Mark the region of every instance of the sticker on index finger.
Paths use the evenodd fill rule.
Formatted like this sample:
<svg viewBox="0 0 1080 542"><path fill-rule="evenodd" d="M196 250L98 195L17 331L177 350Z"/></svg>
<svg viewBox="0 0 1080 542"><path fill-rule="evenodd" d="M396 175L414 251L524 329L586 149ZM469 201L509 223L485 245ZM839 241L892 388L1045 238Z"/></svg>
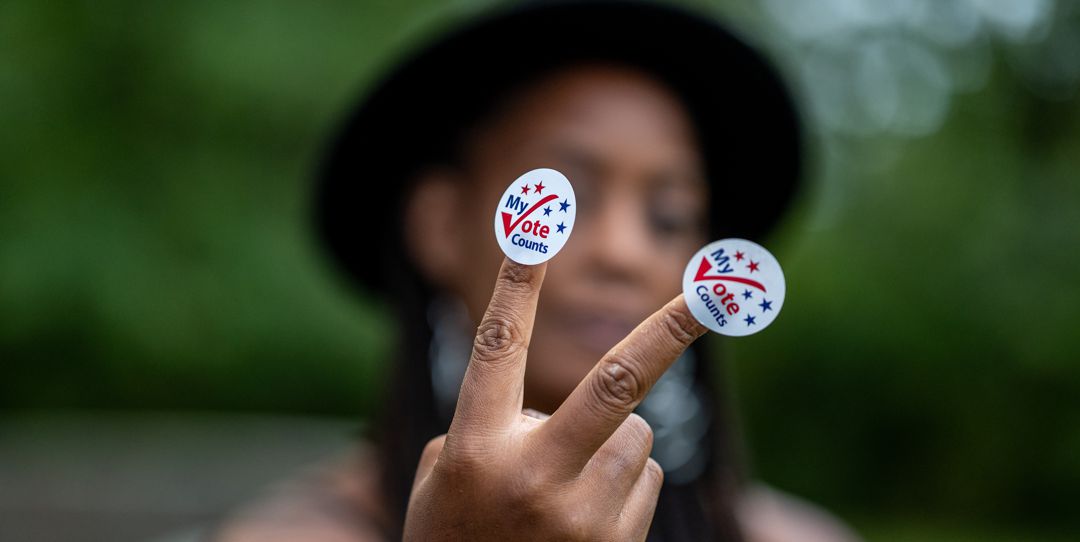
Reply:
<svg viewBox="0 0 1080 542"><path fill-rule="evenodd" d="M684 272L683 289L685 300L695 318L711 330L727 336L746 336L762 330L773 322L781 310L786 292L784 275L776 258L762 246L747 240L732 238L712 242L701 249L692 257Z"/></svg>
<svg viewBox="0 0 1080 542"><path fill-rule="evenodd" d="M547 261L561 250L572 232L576 214L576 201L572 186L565 176L553 169L542 168L527 172L514 181L503 194L495 213L494 226L497 241L507 257L521 264L534 265Z"/></svg>

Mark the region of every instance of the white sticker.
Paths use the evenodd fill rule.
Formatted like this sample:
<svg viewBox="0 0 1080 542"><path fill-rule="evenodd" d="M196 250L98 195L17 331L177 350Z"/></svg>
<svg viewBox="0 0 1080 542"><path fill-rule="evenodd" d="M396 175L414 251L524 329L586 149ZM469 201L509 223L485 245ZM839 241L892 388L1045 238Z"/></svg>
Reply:
<svg viewBox="0 0 1080 542"><path fill-rule="evenodd" d="M782 307L786 291L784 275L776 258L762 246L747 240L733 238L713 242L700 249L689 262L683 275L683 290L686 301L694 317L711 330L727 336L746 336L762 330L774 321Z"/></svg>
<svg viewBox="0 0 1080 542"><path fill-rule="evenodd" d="M503 194L495 213L494 226L497 240L504 253L512 260L527 265L535 265L546 261L559 252L572 232L576 214L576 200L569 179L554 169L542 168L527 172L512 183Z"/></svg>

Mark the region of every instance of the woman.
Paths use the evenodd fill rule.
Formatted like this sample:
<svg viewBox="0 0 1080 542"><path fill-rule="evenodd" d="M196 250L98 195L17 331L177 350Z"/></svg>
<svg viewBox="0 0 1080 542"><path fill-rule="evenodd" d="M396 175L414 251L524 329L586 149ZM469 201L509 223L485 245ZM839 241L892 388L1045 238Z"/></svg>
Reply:
<svg viewBox="0 0 1080 542"><path fill-rule="evenodd" d="M738 465L732 427L707 345L679 293L681 270L693 252L711 239L733 236L759 238L779 219L796 188L800 161L798 124L790 99L767 62L713 23L665 6L597 2L527 5L482 20L421 51L385 79L345 125L323 169L318 200L319 231L332 256L355 283L386 295L396 312L402 334L392 389L386 394L376 446L295 483L234 518L218 534L222 540L432 540L812 540L849 540L847 532L812 507L746 482ZM522 173L542 166L557 169L569 177L577 193L578 217L571 240L553 261L529 268L504 259L491 230L491 217L503 189Z"/></svg>

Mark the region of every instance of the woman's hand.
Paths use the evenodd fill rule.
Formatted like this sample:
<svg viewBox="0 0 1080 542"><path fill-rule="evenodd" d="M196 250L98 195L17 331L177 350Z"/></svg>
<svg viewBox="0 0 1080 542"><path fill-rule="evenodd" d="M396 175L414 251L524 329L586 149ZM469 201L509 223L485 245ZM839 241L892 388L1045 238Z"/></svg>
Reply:
<svg viewBox="0 0 1080 542"><path fill-rule="evenodd" d="M480 325L449 432L431 441L424 450L411 494L404 531L406 540L644 540L651 522L663 476L660 466L649 457L653 432L644 420L632 412L667 368L705 329L690 313L681 295L644 321L596 365L555 413L545 419L522 414L523 384L527 351L546 264L525 266L506 259L503 264L487 311Z"/></svg>

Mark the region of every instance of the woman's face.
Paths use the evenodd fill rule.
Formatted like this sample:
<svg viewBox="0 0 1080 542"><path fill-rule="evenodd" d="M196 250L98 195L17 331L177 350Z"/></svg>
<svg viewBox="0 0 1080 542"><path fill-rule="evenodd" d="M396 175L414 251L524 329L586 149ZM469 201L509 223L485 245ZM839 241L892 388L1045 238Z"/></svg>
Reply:
<svg viewBox="0 0 1080 542"><path fill-rule="evenodd" d="M527 362L525 406L551 413L606 351L628 334L637 324L680 292L682 271L693 252L705 242L707 189L700 152L687 113L673 94L648 76L628 69L600 66L584 66L562 71L527 89L474 134L461 170L434 172L422 178L410 203L408 237L413 258L430 280L464 300L475 324L485 311L503 255L492 233L492 215L505 188L524 172L541 167L554 168L569 177L578 198L577 219L572 236L559 254L550 261L540 298Z"/></svg>

